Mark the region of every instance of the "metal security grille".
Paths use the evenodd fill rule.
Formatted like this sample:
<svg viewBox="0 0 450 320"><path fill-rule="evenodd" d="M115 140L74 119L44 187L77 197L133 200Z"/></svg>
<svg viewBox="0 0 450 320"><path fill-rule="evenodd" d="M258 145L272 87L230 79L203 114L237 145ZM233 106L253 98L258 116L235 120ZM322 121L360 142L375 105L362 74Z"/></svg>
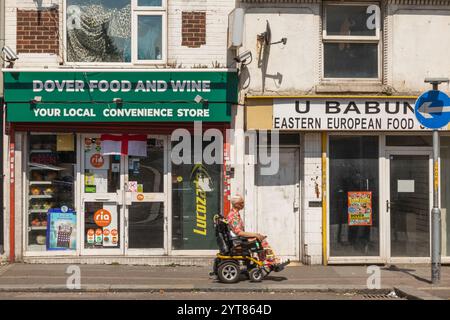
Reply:
<svg viewBox="0 0 450 320"><path fill-rule="evenodd" d="M404 298L400 297L393 291L389 293L370 293L362 294L362 299L367 300L404 300Z"/></svg>
<svg viewBox="0 0 450 320"><path fill-rule="evenodd" d="M319 0L241 0L241 3L317 3L322 2Z"/></svg>

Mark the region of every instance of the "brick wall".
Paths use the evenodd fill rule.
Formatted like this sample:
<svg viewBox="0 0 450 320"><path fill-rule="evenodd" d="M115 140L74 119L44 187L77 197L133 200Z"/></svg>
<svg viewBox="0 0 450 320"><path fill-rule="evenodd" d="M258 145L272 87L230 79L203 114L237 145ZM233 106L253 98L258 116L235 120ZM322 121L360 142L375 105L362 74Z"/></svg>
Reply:
<svg viewBox="0 0 450 320"><path fill-rule="evenodd" d="M191 12L182 12L182 41L181 45L186 46L192 48L197 48L201 46L206 44L206 12L199 12L193 11Z"/></svg>
<svg viewBox="0 0 450 320"><path fill-rule="evenodd" d="M167 4L167 45L168 63L169 67L196 68L205 66L209 68L222 68L229 65L227 46L227 31L228 15L235 7L236 3L232 0L169 0ZM17 52L17 10L37 10L37 3L41 3L42 8L54 7L62 9L64 4L64 0L43 0L38 2L31 0L0 0L6 2L5 15L6 27L5 32L6 44ZM182 46L182 12L206 12L205 44L195 47ZM63 38L63 9L59 16L59 26L60 50L59 54L37 52L23 53L14 66L18 67L38 67L47 66L58 67L64 48L61 42Z"/></svg>
<svg viewBox="0 0 450 320"><path fill-rule="evenodd" d="M57 9L33 10L27 10L17 9L17 27L16 31L17 43L17 53L45 53L58 54L59 50L59 13Z"/></svg>

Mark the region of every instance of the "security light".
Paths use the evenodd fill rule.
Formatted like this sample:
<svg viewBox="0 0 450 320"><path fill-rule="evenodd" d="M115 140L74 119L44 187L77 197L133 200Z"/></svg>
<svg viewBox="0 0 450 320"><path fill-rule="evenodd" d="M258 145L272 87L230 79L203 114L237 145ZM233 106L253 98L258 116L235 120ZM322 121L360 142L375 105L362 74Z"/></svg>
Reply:
<svg viewBox="0 0 450 320"><path fill-rule="evenodd" d="M18 59L19 58L15 52L9 47L8 46L4 46L2 49L2 54L4 54L6 62L12 62Z"/></svg>
<svg viewBox="0 0 450 320"><path fill-rule="evenodd" d="M194 99L195 102L198 103L202 103L204 109L208 109L209 108L209 104L208 100L203 98L202 96L198 95L196 95L196 97Z"/></svg>
<svg viewBox="0 0 450 320"><path fill-rule="evenodd" d="M113 98L113 102L117 104L116 105L119 107L122 107L123 105L123 99L121 98Z"/></svg>
<svg viewBox="0 0 450 320"><path fill-rule="evenodd" d="M34 98L30 100L30 104L35 105L38 103L42 102L42 97L40 96L35 96Z"/></svg>
<svg viewBox="0 0 450 320"><path fill-rule="evenodd" d="M205 100L204 99L202 96L198 95L196 95L196 97L194 99L195 102L197 103L201 103Z"/></svg>
<svg viewBox="0 0 450 320"><path fill-rule="evenodd" d="M242 63L246 65L250 63L252 60L252 55L251 51L248 50L240 54L236 57L233 59L238 63ZM246 61L251 60L248 62Z"/></svg>

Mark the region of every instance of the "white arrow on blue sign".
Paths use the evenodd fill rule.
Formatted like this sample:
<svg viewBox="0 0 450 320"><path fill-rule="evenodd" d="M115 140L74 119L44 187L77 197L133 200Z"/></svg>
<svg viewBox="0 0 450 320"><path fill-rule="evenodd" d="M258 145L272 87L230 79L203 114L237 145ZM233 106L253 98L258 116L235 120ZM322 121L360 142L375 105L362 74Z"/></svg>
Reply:
<svg viewBox="0 0 450 320"><path fill-rule="evenodd" d="M431 129L438 129L448 124L450 120L450 98L444 92L437 90L431 90L424 93L416 100L415 107L415 115L418 121L424 126Z"/></svg>

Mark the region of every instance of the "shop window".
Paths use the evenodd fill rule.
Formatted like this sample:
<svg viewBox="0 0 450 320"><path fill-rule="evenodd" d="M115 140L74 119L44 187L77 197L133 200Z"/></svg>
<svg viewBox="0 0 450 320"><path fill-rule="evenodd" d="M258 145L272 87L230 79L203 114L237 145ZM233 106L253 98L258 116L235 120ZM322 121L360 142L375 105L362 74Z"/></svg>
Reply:
<svg viewBox="0 0 450 320"><path fill-rule="evenodd" d="M274 131L270 132L265 132L267 133L258 132L257 137L257 141L258 145L268 146L275 145L276 145L276 143L272 141L272 135L278 135L278 145L296 145L294 146L300 145L300 135L297 133L280 133L277 131Z"/></svg>
<svg viewBox="0 0 450 320"><path fill-rule="evenodd" d="M330 191L329 228L330 256L379 256L379 210L378 206L379 196L378 149L378 136L329 136L329 187Z"/></svg>
<svg viewBox="0 0 450 320"><path fill-rule="evenodd" d="M158 7L162 6L163 2L162 0L138 0L138 6L143 6Z"/></svg>
<svg viewBox="0 0 450 320"><path fill-rule="evenodd" d="M165 58L166 6L166 0L66 0L66 36L67 58L68 62L108 63L112 62L125 63L156 63L163 62Z"/></svg>
<svg viewBox="0 0 450 320"><path fill-rule="evenodd" d="M323 52L324 78L356 79L375 79L379 78L379 69L380 23L380 11L378 5L372 4L355 4L329 3L324 5L323 34Z"/></svg>
<svg viewBox="0 0 450 320"><path fill-rule="evenodd" d="M441 186L440 190L441 194L441 207L442 249L441 251L443 256L450 256L450 183L448 186L446 182L450 182L450 137L440 137L440 150L441 172L440 178Z"/></svg>
<svg viewBox="0 0 450 320"><path fill-rule="evenodd" d="M28 250L32 251L61 250L67 249L72 250L76 249L76 215L74 201L74 182L76 161L75 138L74 134L30 134L28 141L27 187L28 219Z"/></svg>
<svg viewBox="0 0 450 320"><path fill-rule="evenodd" d="M222 164L194 164L191 158L191 164L172 164L172 249L177 250L191 250L208 249L212 250L217 248L213 223L213 216L221 212L222 196ZM191 154L194 154L194 144L192 139L192 144ZM210 143L203 144L203 149ZM173 143L175 146L178 142Z"/></svg>
<svg viewBox="0 0 450 320"><path fill-rule="evenodd" d="M120 155L101 155L101 141L99 137L93 138L86 137L84 140L84 193L116 193L120 188Z"/></svg>
<svg viewBox="0 0 450 320"><path fill-rule="evenodd" d="M137 34L138 32L137 41L137 61L154 61L162 59L163 49L163 19L162 15L137 14Z"/></svg>
<svg viewBox="0 0 450 320"><path fill-rule="evenodd" d="M129 236L128 241L128 248L135 249L158 248L164 248L164 202L144 202L140 203L133 203L129 209L129 219L128 232Z"/></svg>
<svg viewBox="0 0 450 320"><path fill-rule="evenodd" d="M414 135L394 135L390 136L386 136L386 146L418 146L431 147L432 145L432 136L430 135L426 136Z"/></svg>

